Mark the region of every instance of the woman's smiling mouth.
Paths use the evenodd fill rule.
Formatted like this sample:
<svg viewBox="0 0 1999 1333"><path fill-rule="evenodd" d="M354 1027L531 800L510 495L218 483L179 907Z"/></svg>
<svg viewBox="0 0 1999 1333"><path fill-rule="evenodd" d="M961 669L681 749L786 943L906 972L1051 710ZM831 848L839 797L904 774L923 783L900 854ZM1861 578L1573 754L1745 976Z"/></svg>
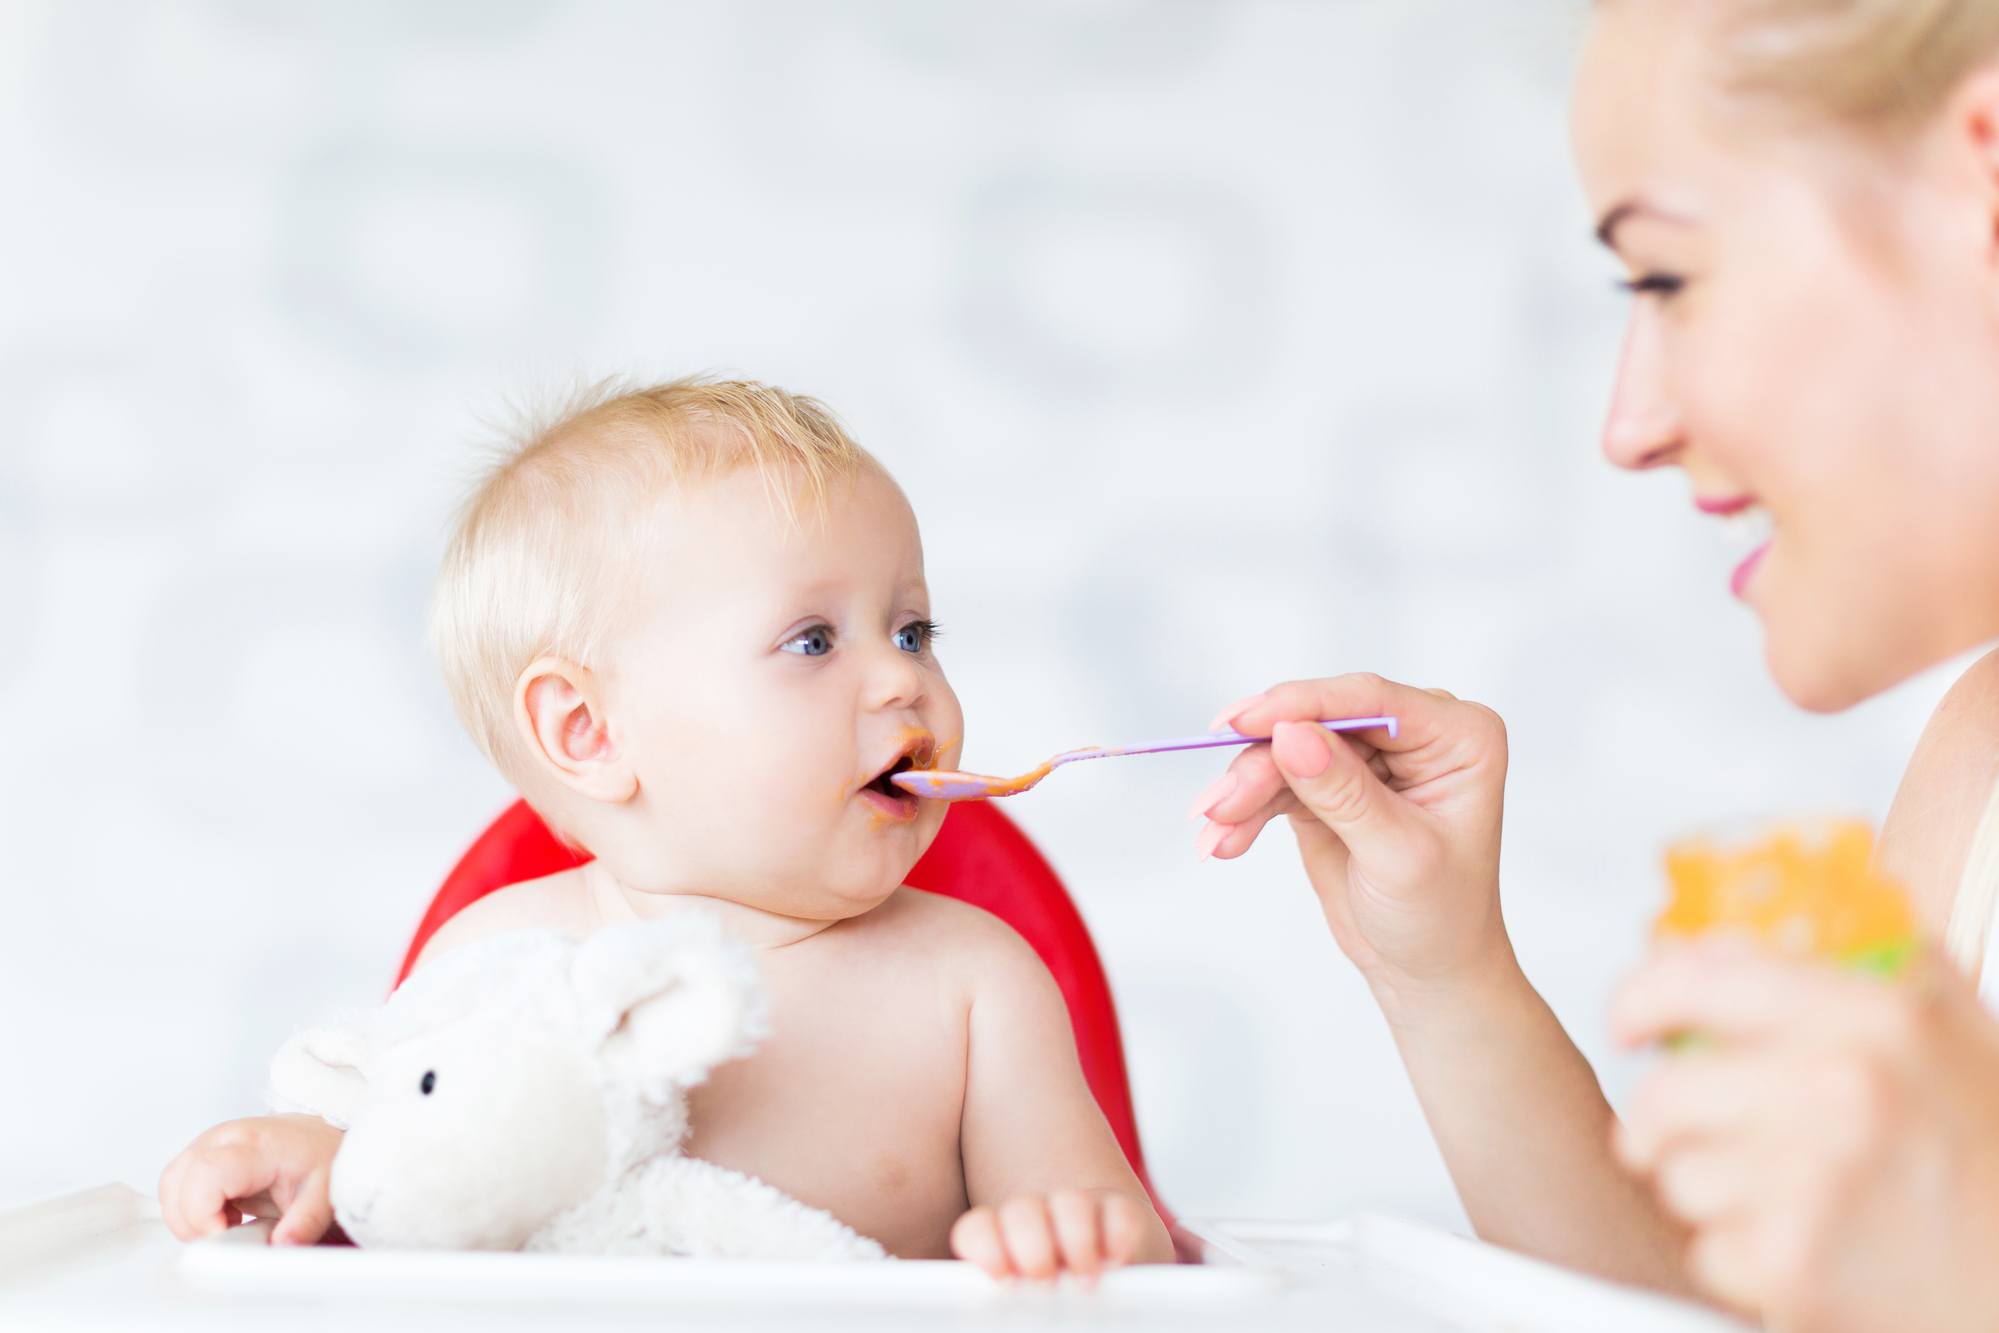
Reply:
<svg viewBox="0 0 1999 1333"><path fill-rule="evenodd" d="M1739 599L1744 598L1757 571L1771 548L1774 538L1773 521L1768 511L1750 495L1730 498L1696 498L1695 505L1701 512L1723 518L1722 540L1731 551L1748 551L1734 568L1730 578L1731 593Z"/></svg>

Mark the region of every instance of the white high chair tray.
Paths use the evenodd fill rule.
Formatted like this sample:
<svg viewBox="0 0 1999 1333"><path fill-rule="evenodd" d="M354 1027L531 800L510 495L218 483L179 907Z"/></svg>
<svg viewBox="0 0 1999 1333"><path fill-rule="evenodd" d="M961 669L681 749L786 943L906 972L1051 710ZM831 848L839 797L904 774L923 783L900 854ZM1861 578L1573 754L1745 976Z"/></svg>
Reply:
<svg viewBox="0 0 1999 1333"><path fill-rule="evenodd" d="M1619 1328L1637 1333L1716 1333L1741 1327L1692 1307L1593 1281L1466 1239L1395 1219L1367 1217L1332 1223L1210 1222L1187 1225L1207 1249L1204 1264L1137 1268L1110 1275L1093 1290L1068 1282L1052 1289L994 1284L964 1265L927 1261L851 1265L783 1264L542 1255L363 1251L344 1247L269 1248L260 1223L190 1246L172 1240L151 1198L123 1185L110 1185L0 1214L0 1328L41 1330L124 1328L213 1330L219 1318L294 1329L455 1330L660 1328L663 1315L675 1329L792 1329L808 1316L813 1327L832 1330L963 1329L1062 1326L1159 1330L1225 1328L1407 1331Z"/></svg>

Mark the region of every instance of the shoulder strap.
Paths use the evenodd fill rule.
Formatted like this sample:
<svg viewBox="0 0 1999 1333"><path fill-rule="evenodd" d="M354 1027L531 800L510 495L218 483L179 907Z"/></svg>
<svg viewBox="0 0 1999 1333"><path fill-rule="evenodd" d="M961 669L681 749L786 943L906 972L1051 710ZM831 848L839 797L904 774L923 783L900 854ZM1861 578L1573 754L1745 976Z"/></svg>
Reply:
<svg viewBox="0 0 1999 1333"><path fill-rule="evenodd" d="M1995 783L1969 847L1953 903L1945 941L1947 953L1958 966L1978 979L1980 994L1988 1006L1999 1010L1999 933L1991 929L1995 903L1999 901L1999 781Z"/></svg>

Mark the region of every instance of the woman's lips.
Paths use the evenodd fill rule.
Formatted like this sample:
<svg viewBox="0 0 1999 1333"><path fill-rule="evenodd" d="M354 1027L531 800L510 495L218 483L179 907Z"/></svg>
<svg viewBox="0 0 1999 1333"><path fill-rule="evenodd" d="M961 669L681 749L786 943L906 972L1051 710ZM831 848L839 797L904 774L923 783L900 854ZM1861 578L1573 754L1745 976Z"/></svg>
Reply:
<svg viewBox="0 0 1999 1333"><path fill-rule="evenodd" d="M1764 558L1770 550L1771 543L1766 541L1749 554L1736 568L1731 577L1731 591L1737 599L1745 598L1748 587Z"/></svg>
<svg viewBox="0 0 1999 1333"><path fill-rule="evenodd" d="M1718 528L1724 547L1738 554L1748 552L1734 569L1730 579L1731 592L1739 599L1743 598L1760 565L1770 550L1775 535L1772 515L1753 495L1695 497L1695 505L1701 512L1723 519Z"/></svg>

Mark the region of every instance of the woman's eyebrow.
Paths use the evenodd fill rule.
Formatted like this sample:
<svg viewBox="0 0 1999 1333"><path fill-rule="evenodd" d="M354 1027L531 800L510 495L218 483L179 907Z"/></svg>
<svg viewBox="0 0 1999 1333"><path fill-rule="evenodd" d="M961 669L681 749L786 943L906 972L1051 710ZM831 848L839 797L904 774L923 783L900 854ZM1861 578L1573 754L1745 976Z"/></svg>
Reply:
<svg viewBox="0 0 1999 1333"><path fill-rule="evenodd" d="M1635 199L1622 202L1606 212L1598 223L1595 234L1599 242L1612 250L1616 249L1615 231L1626 221L1636 216L1643 216L1667 223L1686 225L1689 219L1661 209L1644 201Z"/></svg>
<svg viewBox="0 0 1999 1333"><path fill-rule="evenodd" d="M1597 240L1607 248L1615 249L1615 231L1625 220L1637 211L1638 205L1634 202L1627 201L1619 204L1606 212L1599 221L1595 233Z"/></svg>

